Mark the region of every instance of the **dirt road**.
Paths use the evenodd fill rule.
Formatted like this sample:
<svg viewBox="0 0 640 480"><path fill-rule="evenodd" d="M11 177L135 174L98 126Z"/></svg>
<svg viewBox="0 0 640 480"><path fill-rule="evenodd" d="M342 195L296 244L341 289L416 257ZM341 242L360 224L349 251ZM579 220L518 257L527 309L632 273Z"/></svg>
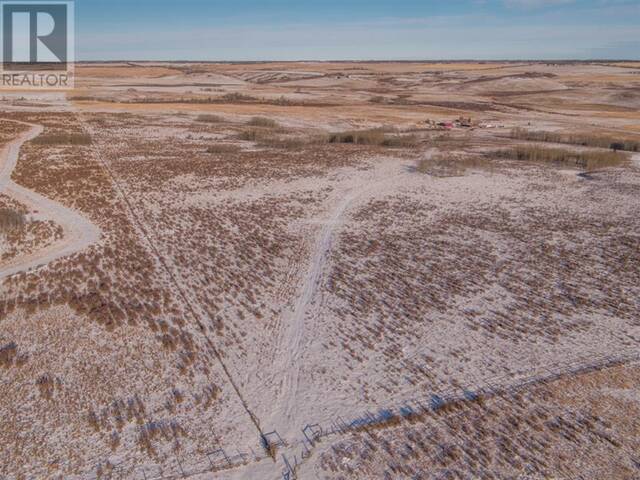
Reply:
<svg viewBox="0 0 640 480"><path fill-rule="evenodd" d="M43 132L43 126L14 121L19 124L30 126L29 130L7 145L0 153L0 192L5 194L23 204L32 212L37 212L31 217L38 220L50 220L61 226L63 230L63 238L49 246L36 252L16 258L0 264L0 281L10 276L38 268L58 259L71 255L82 250L99 241L101 232L99 228L78 213L52 200L18 185L11 180L11 175L17 163L21 146L39 135Z"/></svg>

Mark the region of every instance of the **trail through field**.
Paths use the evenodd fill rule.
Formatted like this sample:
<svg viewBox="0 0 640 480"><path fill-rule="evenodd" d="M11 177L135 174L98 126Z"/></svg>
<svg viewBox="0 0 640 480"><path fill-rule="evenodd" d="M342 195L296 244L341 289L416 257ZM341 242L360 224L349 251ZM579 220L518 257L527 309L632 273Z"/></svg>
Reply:
<svg viewBox="0 0 640 480"><path fill-rule="evenodd" d="M10 276L44 266L54 261L81 251L98 241L102 235L99 228L81 215L59 203L14 183L11 179L11 175L16 166L22 145L40 135L44 130L42 126L18 121L12 122L31 127L30 129L5 146L0 155L0 193L5 194L23 204L28 208L30 212L35 212L32 217L39 220L51 220L63 228L63 239L47 247L32 253L18 257L7 262L0 263L0 281Z"/></svg>
<svg viewBox="0 0 640 480"><path fill-rule="evenodd" d="M283 414L285 419L291 419L296 402L296 391L299 378L302 347L302 342L305 332L306 317L316 318L321 305L323 272L330 252L335 234L341 224L344 213L357 197L357 192L352 192L343 199L333 211L332 215L323 225L314 247L311 264L305 278L301 292L295 303L294 308L289 313L284 323L287 329L284 354L281 358L285 374L281 392L284 409Z"/></svg>
<svg viewBox="0 0 640 480"><path fill-rule="evenodd" d="M348 212L368 201L398 190L407 180L407 172L400 165L396 164L375 173L374 178L361 179L349 188L342 191L339 198L328 217L323 220L312 250L310 263L305 275L298 295L292 307L284 314L283 323L285 329L281 338L274 367L275 374L283 376L276 402L272 410L271 424L277 427L280 434L286 436L299 431L300 426L296 414L300 399L298 395L304 353L311 339L310 333L322 310L323 304L323 285L329 266L329 257L339 231L345 223ZM434 154L432 150L426 153L426 159Z"/></svg>

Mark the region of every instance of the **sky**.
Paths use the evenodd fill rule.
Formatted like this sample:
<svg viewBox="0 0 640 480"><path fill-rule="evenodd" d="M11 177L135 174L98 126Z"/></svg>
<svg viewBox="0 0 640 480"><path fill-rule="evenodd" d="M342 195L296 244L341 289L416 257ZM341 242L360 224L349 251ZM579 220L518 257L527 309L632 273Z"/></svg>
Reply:
<svg viewBox="0 0 640 480"><path fill-rule="evenodd" d="M551 59L640 59L640 0L319 0L314 2L283 0L76 0L77 53L80 60L247 60L332 60Z"/></svg>

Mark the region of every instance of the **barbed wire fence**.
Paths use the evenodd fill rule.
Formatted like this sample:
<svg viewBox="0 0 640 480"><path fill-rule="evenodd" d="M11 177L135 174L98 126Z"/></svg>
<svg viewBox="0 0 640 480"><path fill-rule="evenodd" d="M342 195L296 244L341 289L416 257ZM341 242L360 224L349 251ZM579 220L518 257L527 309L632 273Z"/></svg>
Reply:
<svg viewBox="0 0 640 480"><path fill-rule="evenodd" d="M278 460L282 479L295 479L298 470L313 453L317 444L326 439L348 435L366 428L385 427L397 419L406 419L412 416L436 411L456 402L472 402L480 397L491 398L513 396L531 386L552 382L562 378L623 365L632 365L640 362L640 351L634 350L616 355L589 353L564 361L535 367L536 374L525 376L514 382L512 374L502 374L475 379L463 388L433 388L428 391L420 388L411 395L407 395L393 405L378 405L356 416L347 416L337 413L313 421L301 426L299 438L286 442L280 438L277 432L271 432L277 439L268 443L287 449ZM58 461L43 466L25 477L29 479L52 478L63 478L71 480L176 480L207 473L212 473L244 467L252 463L266 460L273 461L273 457L266 452L263 445L256 445L256 449L243 450L227 445L216 444L205 450L204 454L181 457L177 454L156 465L141 464L128 461L113 464L108 458L98 456L82 460L93 465L90 471L83 473L56 477L54 471L77 471L77 466L69 461ZM640 465L640 453L625 451L635 464ZM3 388L16 387L8 382L2 381ZM0 476L0 480L14 480L9 477ZM565 409L567 413L575 416L575 412ZM457 445L464 447L464 440Z"/></svg>
<svg viewBox="0 0 640 480"><path fill-rule="evenodd" d="M470 402L481 398L511 397L533 385L553 382L564 377L582 374L622 365L640 362L640 352L636 350L629 353L617 355L591 354L566 361L538 367L545 373L529 376L510 384L504 382L511 376L503 375L482 379L482 385L466 388L442 390L404 400L401 407L388 407L376 408L374 412L368 411L361 415L346 421L339 415L327 418L304 426L302 430L302 439L298 442L301 447L298 454L294 456L292 468L287 462L287 467L282 473L282 478L286 480L296 479L296 469L312 454L316 443L327 438L356 432L364 428L373 428L391 424L396 420L439 410L454 402ZM640 457L627 449L625 452L635 465L640 465ZM565 408L563 411L576 415Z"/></svg>

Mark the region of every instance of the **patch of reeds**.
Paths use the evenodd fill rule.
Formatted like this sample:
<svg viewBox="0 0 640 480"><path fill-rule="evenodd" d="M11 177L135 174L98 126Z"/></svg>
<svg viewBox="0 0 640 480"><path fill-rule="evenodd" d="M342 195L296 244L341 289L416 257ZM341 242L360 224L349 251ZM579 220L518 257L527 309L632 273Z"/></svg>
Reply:
<svg viewBox="0 0 640 480"><path fill-rule="evenodd" d="M199 122L210 123L220 123L224 122L224 120L221 116L212 114L202 114L198 116L196 120Z"/></svg>
<svg viewBox="0 0 640 480"><path fill-rule="evenodd" d="M419 160L416 167L416 171L436 177L452 177L465 175L468 170L477 169L489 170L492 169L492 162L482 156L474 155L448 154L435 155L430 158L426 158Z"/></svg>
<svg viewBox="0 0 640 480"><path fill-rule="evenodd" d="M92 140L90 135L82 133L72 134L51 134L41 135L35 138L32 142L37 145L91 145Z"/></svg>
<svg viewBox="0 0 640 480"><path fill-rule="evenodd" d="M6 208L2 208L0 211L0 233L6 233L8 232L24 226L26 222L25 214Z"/></svg>
<svg viewBox="0 0 640 480"><path fill-rule="evenodd" d="M565 166L569 166L576 167L587 170L591 170L608 167L614 167L619 166L629 160L627 154L609 151L574 151L558 148L543 148L535 146L518 146L510 149L497 151L490 154L493 157L523 161L535 162Z"/></svg>
<svg viewBox="0 0 640 480"><path fill-rule="evenodd" d="M268 128L278 128L278 124L275 120L264 117L252 117L246 124L253 127Z"/></svg>
<svg viewBox="0 0 640 480"><path fill-rule="evenodd" d="M640 141L617 138L607 136L588 134L565 134L557 132L541 131L534 131L521 128L516 128L511 131L511 138L519 140L538 142L571 144L588 147L605 148L617 151L621 151L640 152Z"/></svg>
<svg viewBox="0 0 640 480"><path fill-rule="evenodd" d="M380 128L374 128L376 129L359 130L331 133L328 138L328 143L339 143L365 145L376 145L394 148L410 148L419 145L419 139L414 135L401 135L395 134L387 136L386 129Z"/></svg>
<svg viewBox="0 0 640 480"><path fill-rule="evenodd" d="M206 153L213 154L230 154L237 153L242 150L239 146L230 144L217 144L207 147Z"/></svg>

